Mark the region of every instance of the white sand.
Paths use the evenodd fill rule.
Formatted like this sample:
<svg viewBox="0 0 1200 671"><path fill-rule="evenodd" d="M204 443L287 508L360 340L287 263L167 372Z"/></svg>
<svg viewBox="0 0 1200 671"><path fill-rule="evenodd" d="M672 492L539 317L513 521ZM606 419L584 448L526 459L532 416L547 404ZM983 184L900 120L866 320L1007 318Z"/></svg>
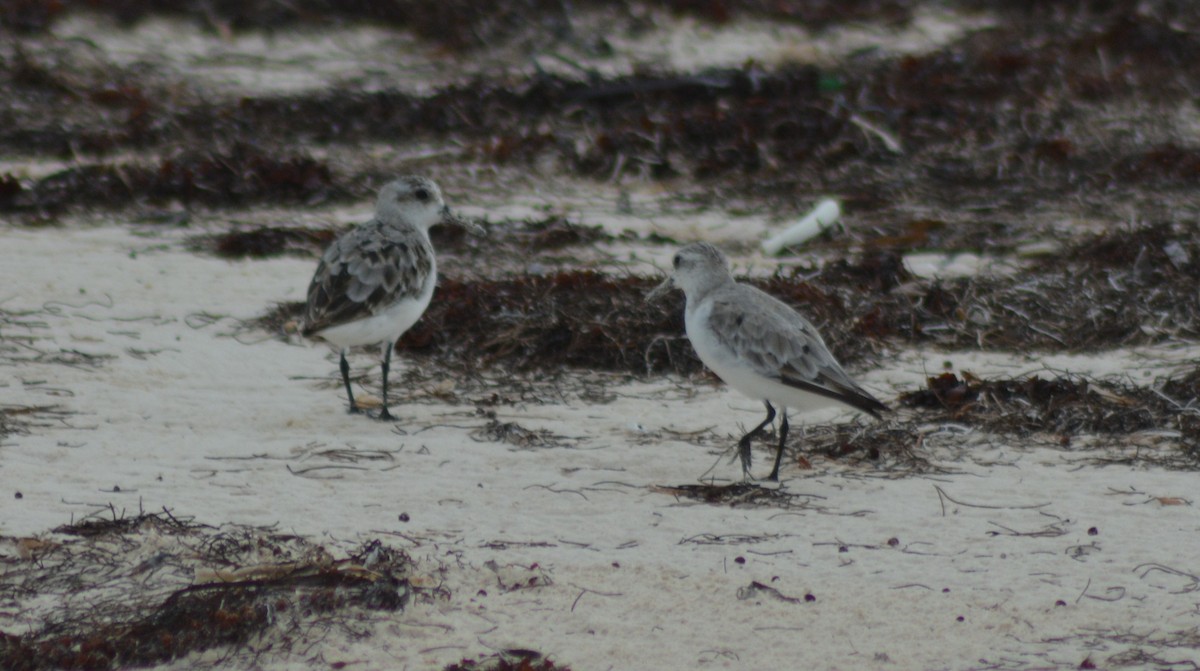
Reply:
<svg viewBox="0 0 1200 671"><path fill-rule="evenodd" d="M430 573L440 566L451 599L368 619L373 636L359 641L333 635L315 646L322 659L375 667L424 669L503 647L534 648L575 669L680 668L1073 668L1089 656L1103 669L1143 652L1178 661L1195 653L1172 645L1195 640L1197 623L1195 474L1085 464L1085 457L1129 447L1098 444L1095 451L1071 453L933 426L917 451L954 474L901 478L817 459L811 471L785 467L783 490L812 499L797 510L730 508L677 500L654 487L694 483L711 465L717 478L736 479L738 467L725 458L740 427L758 420L758 404L699 379L626 383L590 373L616 400L592 405L569 393L564 401L496 405L497 418L572 438L566 447L521 449L468 436L486 423L469 393L441 402L425 389L400 389L400 427L345 415L332 354L324 347L286 344L238 327L276 301L301 299L314 263L306 259L230 262L185 252L181 232L109 226L0 230L0 307L30 326L0 333L20 350L4 360L0 405L57 405L73 414L0 444L0 535L33 536L111 505L127 511L168 509L207 523L267 524L339 545L382 536L403 546ZM949 358L961 369L1035 368L1030 358L911 352L859 377L885 400ZM328 448L388 451L392 458L294 475L288 469L346 465L318 455ZM549 578L551 585L505 592L497 584L529 574ZM104 357L93 365L68 366L40 361L37 354ZM1104 359L1058 359L1075 373L1108 372ZM262 668L287 668L299 660L266 655ZM757 580L799 603L748 589ZM11 632L20 616L0 611L0 630ZM364 353L353 360L377 377L376 359ZM694 445L667 431L705 431ZM1162 442L1149 434L1129 440L1148 450ZM14 561L11 545L0 545L0 559ZM428 383L443 391L458 387L448 380ZM766 450L756 453L759 471L769 463Z"/></svg>

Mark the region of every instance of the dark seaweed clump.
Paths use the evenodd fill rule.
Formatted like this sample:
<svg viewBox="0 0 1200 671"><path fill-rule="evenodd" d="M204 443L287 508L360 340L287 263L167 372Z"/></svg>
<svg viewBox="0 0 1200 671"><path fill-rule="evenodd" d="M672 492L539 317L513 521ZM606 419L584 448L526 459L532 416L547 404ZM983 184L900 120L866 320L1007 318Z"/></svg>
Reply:
<svg viewBox="0 0 1200 671"><path fill-rule="evenodd" d="M544 655L534 650L520 649L510 649L480 659L466 658L443 667L443 671L570 671L569 667L555 663Z"/></svg>
<svg viewBox="0 0 1200 671"><path fill-rule="evenodd" d="M88 608L61 611L33 632L0 635L0 663L8 671L63 669L113 669L156 664L215 647L227 647L232 653L270 631L283 632L276 647L283 650L304 639L318 620L322 628L353 619L355 610L397 611L403 608L414 589L407 584L412 562L403 552L371 540L352 556L337 561L300 538L251 529L216 529L163 514L127 517L115 514L111 520L90 519L54 530L76 539L31 545L34 560L6 568L0 594L7 598L27 599L37 595L91 594ZM165 544L174 543L177 551L146 560L152 553L139 550L149 530ZM222 581L192 584L195 569L226 571L232 576ZM239 578L237 570L259 566L261 571ZM273 556L271 563L262 564L262 556Z"/></svg>
<svg viewBox="0 0 1200 671"><path fill-rule="evenodd" d="M260 226L245 230L237 230L195 238L190 242L193 249L211 251L219 256L227 258L266 258L287 254L297 254L305 256L319 255L337 237L337 232L329 229L316 230L282 226Z"/></svg>
<svg viewBox="0 0 1200 671"><path fill-rule="evenodd" d="M927 388L902 394L899 400L903 406L921 409L926 420L969 423L996 433L1023 435L1038 432L1058 434L1067 445L1071 436L1083 434L1121 435L1156 429L1179 429L1191 451L1200 448L1200 424L1183 412L1184 408L1150 389L1109 381L1101 383L1074 376L1061 375L1047 379L1037 375L1013 379L984 380L967 373L960 378L951 372L927 379ZM1196 396L1186 399L1194 403Z"/></svg>

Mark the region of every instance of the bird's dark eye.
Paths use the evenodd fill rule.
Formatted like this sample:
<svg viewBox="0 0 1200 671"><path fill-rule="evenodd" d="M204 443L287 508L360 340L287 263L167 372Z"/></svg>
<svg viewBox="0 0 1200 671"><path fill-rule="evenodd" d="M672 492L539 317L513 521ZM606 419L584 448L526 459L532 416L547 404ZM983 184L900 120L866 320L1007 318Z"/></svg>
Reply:
<svg viewBox="0 0 1200 671"><path fill-rule="evenodd" d="M674 256L673 261L673 265L676 269L680 266L681 262L681 256L677 254L677 255Z"/></svg>
<svg viewBox="0 0 1200 671"><path fill-rule="evenodd" d="M430 196L429 191L423 188L419 188L415 190L414 195L419 201L424 202L428 200Z"/></svg>

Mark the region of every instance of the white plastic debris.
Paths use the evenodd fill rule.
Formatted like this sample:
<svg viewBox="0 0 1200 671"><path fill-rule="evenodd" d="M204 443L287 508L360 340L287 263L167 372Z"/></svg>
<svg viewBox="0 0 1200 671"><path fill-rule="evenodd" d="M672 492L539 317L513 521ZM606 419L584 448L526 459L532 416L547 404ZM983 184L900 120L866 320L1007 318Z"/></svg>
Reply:
<svg viewBox="0 0 1200 671"><path fill-rule="evenodd" d="M839 203L832 199L826 199L821 201L801 220L789 228L766 240L762 244L763 251L768 255L776 255L786 247L804 242L820 234L831 227L840 220L841 211Z"/></svg>
<svg viewBox="0 0 1200 671"><path fill-rule="evenodd" d="M1172 264L1177 269L1181 269L1190 262L1190 256L1184 247L1177 241L1173 241L1164 246L1163 250Z"/></svg>

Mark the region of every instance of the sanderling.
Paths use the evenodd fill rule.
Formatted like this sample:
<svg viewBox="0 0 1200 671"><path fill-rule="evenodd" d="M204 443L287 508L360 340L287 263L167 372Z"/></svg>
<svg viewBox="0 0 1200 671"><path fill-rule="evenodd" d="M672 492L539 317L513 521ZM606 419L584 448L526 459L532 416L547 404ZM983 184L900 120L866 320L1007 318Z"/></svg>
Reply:
<svg viewBox="0 0 1200 671"><path fill-rule="evenodd" d="M772 402L780 406L782 417L777 454L769 480L777 480L788 429L787 408L812 409L840 404L879 418L878 412L888 408L853 381L839 365L812 324L786 304L756 288L733 281L724 255L709 243L689 243L673 257L674 273L648 295L648 300L659 296L673 284L681 288L686 298L685 321L686 333L700 359L731 387L765 403L767 418L741 438L738 445L744 475L749 476L752 440L776 417Z"/></svg>
<svg viewBox="0 0 1200 671"><path fill-rule="evenodd" d="M452 222L476 233L484 232L480 226L454 215L445 204L437 184L426 177L406 176L385 185L380 191L374 218L340 236L324 253L309 287L302 334L321 338L340 348L340 369L347 394L351 413L360 412L351 389L346 351L351 346L382 344L382 410L378 419L392 419L388 406L388 375L392 350L399 337L417 321L430 303L436 281L436 259L427 231L432 225Z"/></svg>

